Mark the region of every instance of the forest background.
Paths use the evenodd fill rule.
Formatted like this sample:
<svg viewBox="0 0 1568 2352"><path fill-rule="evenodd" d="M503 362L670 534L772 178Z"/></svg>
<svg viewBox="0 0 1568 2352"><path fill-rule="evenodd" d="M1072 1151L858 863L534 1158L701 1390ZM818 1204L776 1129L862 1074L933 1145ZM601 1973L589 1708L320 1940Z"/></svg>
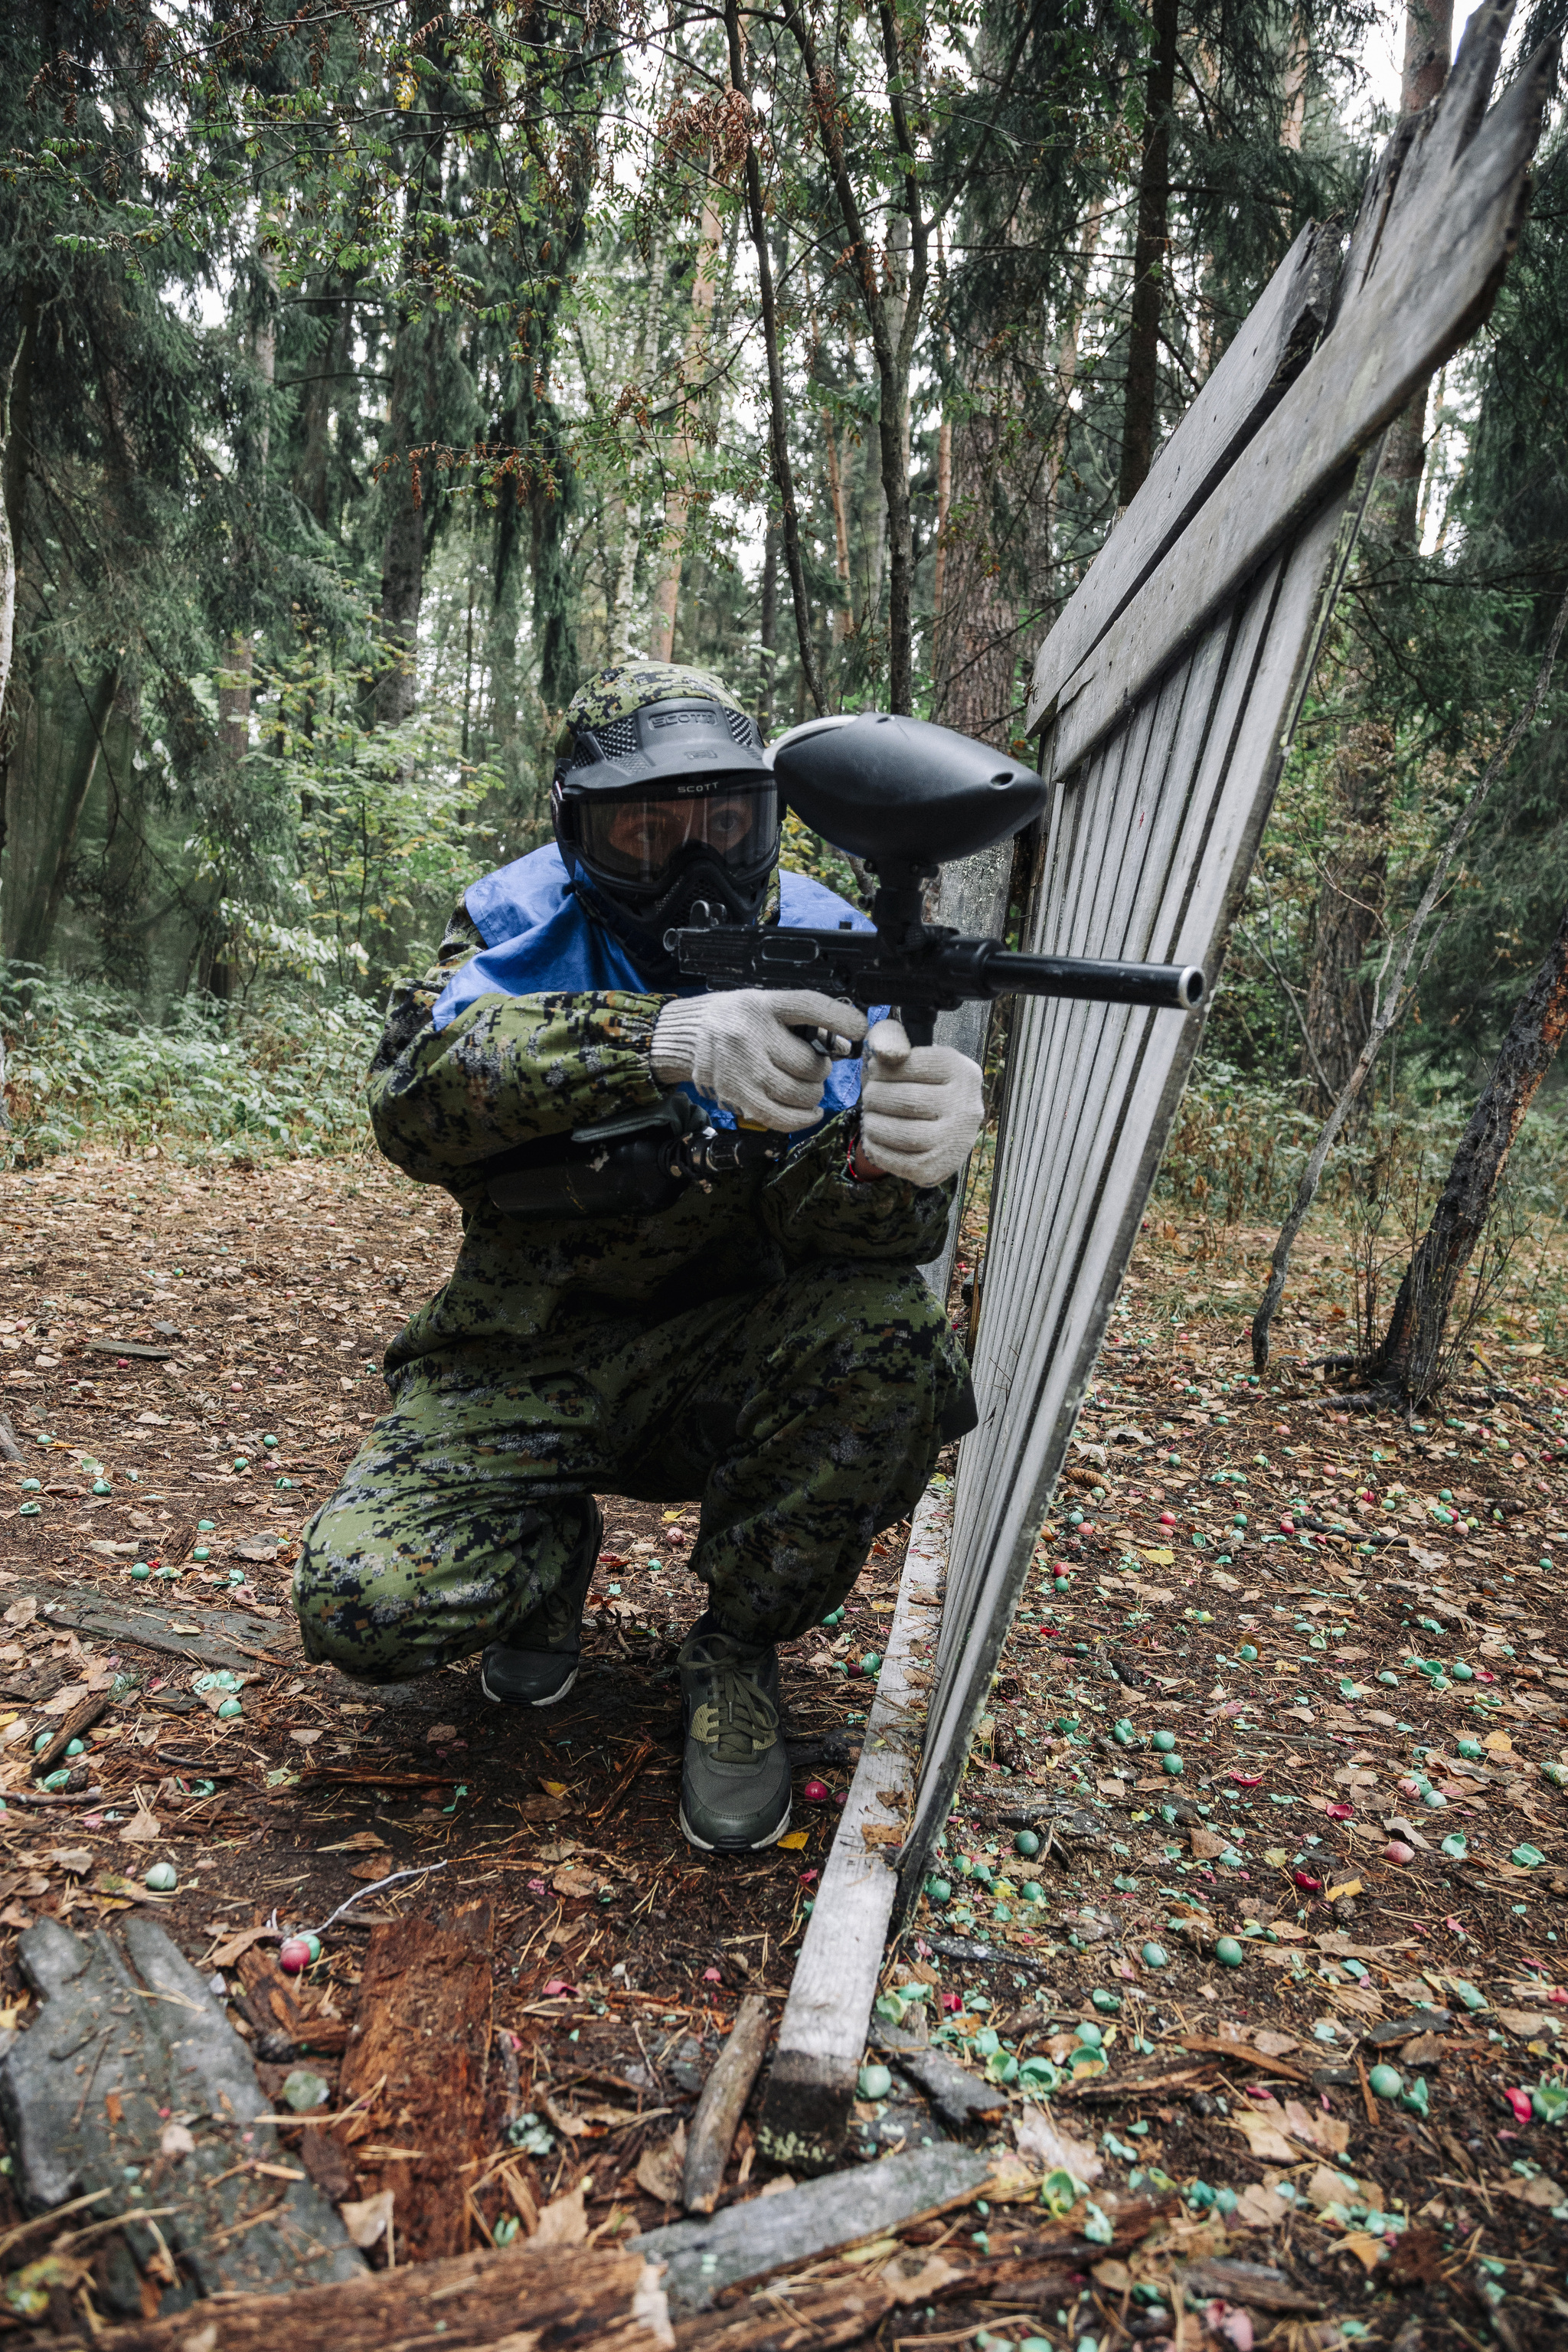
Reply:
<svg viewBox="0 0 1568 2352"><path fill-rule="evenodd" d="M25 0L0 23L0 419L14 656L0 716L0 992L11 1157L29 1160L97 1132L173 1152L332 1150L362 1137L361 1080L389 979L423 961L466 882L547 838L550 749L574 684L629 651L714 668L774 731L819 709L909 709L1017 750L1033 653L1300 226L1349 212L1392 112L1368 90L1368 44L1391 44L1407 110L1441 88L1455 29L1447 0L775 0L775 5L382 5ZM1282 1206L1319 1120L1365 1045L1383 971L1465 800L1529 697L1568 576L1568 161L1558 108L1541 151L1532 217L1489 324L1394 427L1377 505L1319 671L1163 1182L1174 1199L1232 1221ZM1341 1195L1402 1183L1412 1223L1568 898L1568 689L1556 680L1464 847L1413 998L1335 1160ZM1555 1100L1542 1097L1512 1171L1530 1207L1560 1198ZM793 823L786 856L855 893L846 862ZM1535 0L1512 54L1551 29L1552 0Z"/></svg>

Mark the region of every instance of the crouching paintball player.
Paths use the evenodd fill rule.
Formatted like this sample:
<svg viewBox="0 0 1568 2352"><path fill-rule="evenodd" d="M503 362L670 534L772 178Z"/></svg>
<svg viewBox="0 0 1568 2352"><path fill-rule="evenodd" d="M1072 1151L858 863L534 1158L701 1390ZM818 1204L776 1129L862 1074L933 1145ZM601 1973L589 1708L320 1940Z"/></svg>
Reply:
<svg viewBox="0 0 1568 2352"><path fill-rule="evenodd" d="M396 987L369 1084L379 1147L411 1179L445 1187L463 1210L463 1243L450 1279L411 1319L385 1356L392 1404L307 1532L293 1590L307 1654L369 1682L403 1680L479 1652L484 1696L500 1706L546 1709L566 1697L578 1674L583 1612L603 1536L596 1493L701 1506L690 1564L708 1597L679 1654L685 1738L679 1825L694 1847L740 1853L773 1843L790 1821L790 1770L780 1727L778 1647L818 1623L852 1588L876 1533L909 1514L945 1444L975 1421L964 1360L917 1268L942 1252L952 1186L983 1121L981 1072L951 1047L910 1047L900 1026L808 990L707 992L679 979L665 935L690 922L865 929L865 919L815 880L779 869L779 797L756 726L717 678L689 668L636 661L596 676L574 696L556 750L553 841L470 887L426 978ZM680 1165L682 1123L712 1129L710 1160ZM828 1055L842 1039L867 1043L864 1061Z"/></svg>

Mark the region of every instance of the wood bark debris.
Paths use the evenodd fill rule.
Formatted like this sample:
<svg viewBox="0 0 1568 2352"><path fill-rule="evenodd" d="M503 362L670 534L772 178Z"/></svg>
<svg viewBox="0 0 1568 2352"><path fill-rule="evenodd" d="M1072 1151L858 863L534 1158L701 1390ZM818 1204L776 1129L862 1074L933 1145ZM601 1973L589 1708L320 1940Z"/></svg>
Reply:
<svg viewBox="0 0 1568 2352"><path fill-rule="evenodd" d="M90 1694L71 1709L47 1744L32 1758L30 1768L36 1779L41 1779L64 1758L70 1742L94 1725L115 1703L113 1689L107 1689Z"/></svg>
<svg viewBox="0 0 1568 2352"><path fill-rule="evenodd" d="M335 2136L359 2171L365 2198L390 2187L395 2191L398 2249L412 2260L426 2261L467 2251L468 2200L456 2191L464 2165L479 2155L492 2024L492 1926L490 1906L481 1901L447 1915L415 1914L372 1931L363 1963L358 2015L346 2046L339 2084L343 2105L365 2097L367 2105Z"/></svg>
<svg viewBox="0 0 1568 2352"><path fill-rule="evenodd" d="M767 2049L771 2026L768 2003L762 1995L749 1994L742 2000L726 2042L706 2082L689 2127L682 2177L682 2201L688 2210L710 2215L718 2200L728 2160L741 2119Z"/></svg>
<svg viewBox="0 0 1568 2352"><path fill-rule="evenodd" d="M829 2174L796 2188L727 2208L710 2221L679 2222L647 2233L637 2241L639 2252L666 2264L665 2288L673 2309L706 2310L723 2288L762 2279L963 2204L983 2193L994 2168L984 2155L948 2146L896 2155L850 2173Z"/></svg>
<svg viewBox="0 0 1568 2352"><path fill-rule="evenodd" d="M872 2045L892 2059L893 2063L924 2094L942 2120L960 2128L981 2117L1005 2111L1010 2104L1005 2094L980 2079L954 2060L925 2045L913 2035L873 2019L870 2036Z"/></svg>
<svg viewBox="0 0 1568 2352"><path fill-rule="evenodd" d="M344 2352L386 2352L394 2345L509 2347L511 2352L672 2352L675 2344L657 2273L637 2248L615 2252L532 2247L526 2242L498 2252L475 2252L284 2294L249 2294L184 2310L171 2319L110 2329L91 2339L99 2352L271 2352L279 2340Z"/></svg>
<svg viewBox="0 0 1568 2352"><path fill-rule="evenodd" d="M21 2200L29 2209L58 2207L85 2189L104 2191L92 2209L95 2220L150 2212L153 2220L127 2220L94 2292L111 2315L139 2315L176 2282L171 2254L204 2295L358 2279L365 2268L337 2216L304 2177L281 2158L248 2053L196 1972L153 1920L129 1917L117 1937L104 1930L82 1940L49 1918L23 1933L17 1958L42 2006L0 2063L0 2109ZM169 2117L184 2118L195 2145L178 2155L163 2149Z"/></svg>
<svg viewBox="0 0 1568 2352"><path fill-rule="evenodd" d="M175 1608L155 1612L127 1609L85 1591L58 1595L46 1592L16 1596L37 1598L40 1615L63 1629L93 1634L110 1643L127 1642L203 1664L242 1671L258 1661L282 1664L285 1646L297 1637L292 1622L275 1622L244 1612L214 1608L184 1601ZM193 1607L200 1611L201 1631L177 1633L173 1629L194 1623Z"/></svg>

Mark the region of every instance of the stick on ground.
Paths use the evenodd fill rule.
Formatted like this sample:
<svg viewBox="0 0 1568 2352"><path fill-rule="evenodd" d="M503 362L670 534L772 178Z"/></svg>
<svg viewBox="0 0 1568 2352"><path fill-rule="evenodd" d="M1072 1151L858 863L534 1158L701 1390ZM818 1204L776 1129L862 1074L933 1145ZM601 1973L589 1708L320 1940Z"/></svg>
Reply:
<svg viewBox="0 0 1568 2352"><path fill-rule="evenodd" d="M731 2033L704 2085L690 2128L683 2172L682 2200L688 2211L713 2212L741 2117L766 2051L770 2028L768 2004L763 1996L750 1993L742 2002Z"/></svg>

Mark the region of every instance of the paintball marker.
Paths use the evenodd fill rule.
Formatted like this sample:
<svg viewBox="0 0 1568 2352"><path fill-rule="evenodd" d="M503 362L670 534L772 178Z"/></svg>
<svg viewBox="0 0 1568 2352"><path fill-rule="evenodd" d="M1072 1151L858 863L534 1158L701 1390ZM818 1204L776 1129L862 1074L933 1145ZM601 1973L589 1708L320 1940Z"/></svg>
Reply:
<svg viewBox="0 0 1568 2352"><path fill-rule="evenodd" d="M1205 976L1199 968L1009 952L997 940L968 937L924 920L924 885L942 864L970 856L1022 830L1042 812L1048 790L1042 777L976 740L920 719L868 713L809 721L782 738L772 754L782 800L831 843L870 864L878 877L870 931L712 926L670 930L664 943L684 974L715 988L810 987L868 1008L892 1003L912 1045L931 1044L937 1012L1009 993L1194 1011L1204 998Z"/></svg>
<svg viewBox="0 0 1568 2352"><path fill-rule="evenodd" d="M781 798L830 842L871 865L878 877L869 930L721 925L670 929L664 941L684 975L715 989L808 987L864 1007L894 1004L912 1045L931 1044L937 1012L1014 993L1194 1011L1202 1001L1205 980L1198 968L1026 954L924 920L924 884L942 866L1016 835L1042 813L1048 789L1040 775L973 740L916 719L866 714L810 721L782 738L773 756ZM787 1136L709 1127L705 1112L677 1093L658 1106L521 1147L489 1162L483 1171L491 1202L511 1215L573 1222L616 1214L647 1215L668 1210L694 1182L707 1190L717 1176L773 1165L788 1152Z"/></svg>

